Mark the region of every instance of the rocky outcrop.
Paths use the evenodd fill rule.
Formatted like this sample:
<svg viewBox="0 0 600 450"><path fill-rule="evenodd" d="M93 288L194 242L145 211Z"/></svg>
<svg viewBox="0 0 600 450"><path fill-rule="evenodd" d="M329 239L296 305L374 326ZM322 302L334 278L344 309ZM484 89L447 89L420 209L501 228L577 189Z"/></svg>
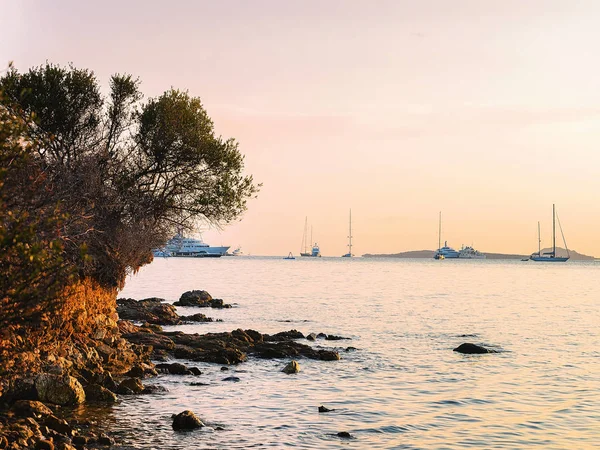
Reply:
<svg viewBox="0 0 600 450"><path fill-rule="evenodd" d="M335 409L330 409L322 405L318 407L318 412L321 413L325 413L335 411Z"/></svg>
<svg viewBox="0 0 600 450"><path fill-rule="evenodd" d="M89 384L85 389L86 398L88 402L96 402L113 403L117 403L117 396L112 392L108 389L100 385L96 384Z"/></svg>
<svg viewBox="0 0 600 450"><path fill-rule="evenodd" d="M173 415L173 419L172 428L177 431L180 430L191 430L199 428L204 427L203 423L192 411L186 410L176 415Z"/></svg>
<svg viewBox="0 0 600 450"><path fill-rule="evenodd" d="M496 351L488 349L482 346L477 345L472 343L463 343L458 347L453 349L453 351L464 354L479 354L496 353Z"/></svg>
<svg viewBox="0 0 600 450"><path fill-rule="evenodd" d="M155 298L150 298L137 301L137 300L129 298L122 298L117 300L117 312L120 318L134 321L147 322L150 324L167 325L175 325L181 322L174 306L165 302L163 299Z"/></svg>
<svg viewBox="0 0 600 450"><path fill-rule="evenodd" d="M231 332L199 334L187 334L180 331L153 333L147 330L126 334L124 337L137 344L153 345L153 358L164 359L168 357L228 365L243 363L250 355L260 358L293 358L304 357L317 360L332 361L341 359L337 350L317 348L295 341L304 337L302 333L295 330L286 331L272 335L262 334L254 330L246 330L238 329Z"/></svg>
<svg viewBox="0 0 600 450"><path fill-rule="evenodd" d="M174 306L202 307L223 308L231 308L231 304L225 304L222 299L213 299L211 295L207 291L201 290L195 290L191 291L188 291L182 294L179 300L173 303Z"/></svg>
<svg viewBox="0 0 600 450"><path fill-rule="evenodd" d="M35 386L38 397L41 401L63 406L80 404L85 401L85 393L83 388L77 379L69 375L61 376L50 374L40 374L35 381Z"/></svg>

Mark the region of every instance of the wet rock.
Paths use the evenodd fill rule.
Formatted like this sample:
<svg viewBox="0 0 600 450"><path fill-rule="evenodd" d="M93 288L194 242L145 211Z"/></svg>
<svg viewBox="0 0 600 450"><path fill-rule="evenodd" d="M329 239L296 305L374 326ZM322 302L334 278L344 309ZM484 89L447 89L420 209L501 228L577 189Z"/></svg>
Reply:
<svg viewBox="0 0 600 450"><path fill-rule="evenodd" d="M327 338L327 334L323 333L318 333L317 336L317 338L321 339L325 339Z"/></svg>
<svg viewBox="0 0 600 450"><path fill-rule="evenodd" d="M193 375L198 376L202 374L202 372L196 367L190 367L189 370Z"/></svg>
<svg viewBox="0 0 600 450"><path fill-rule="evenodd" d="M85 401L85 393L83 388L79 381L73 377L69 376L61 376L49 374L41 374L36 378L35 385L39 399L43 402L51 403L63 406L80 404Z"/></svg>
<svg viewBox="0 0 600 450"><path fill-rule="evenodd" d="M39 400L37 391L35 387L35 379L31 378L19 378L12 381L4 392L1 398L2 402L10 404L17 400Z"/></svg>
<svg viewBox="0 0 600 450"><path fill-rule="evenodd" d="M196 314L188 316L180 316L180 320L183 322L213 322L213 319L203 314L199 313Z"/></svg>
<svg viewBox="0 0 600 450"><path fill-rule="evenodd" d="M318 407L318 412L321 413L325 413L335 411L335 409L330 409L322 405Z"/></svg>
<svg viewBox="0 0 600 450"><path fill-rule="evenodd" d="M187 410L173 416L173 420L172 427L175 430L190 430L200 428L205 426L200 419L192 412Z"/></svg>
<svg viewBox="0 0 600 450"><path fill-rule="evenodd" d="M307 338L306 339L310 341L315 341L316 339L316 335L315 333L311 333L305 337Z"/></svg>
<svg viewBox="0 0 600 450"><path fill-rule="evenodd" d="M142 394L152 394L168 392L168 390L166 387L158 385L147 385L142 392Z"/></svg>
<svg viewBox="0 0 600 450"><path fill-rule="evenodd" d="M145 374L145 373L144 369L139 365L135 365L137 366L132 367L128 373L125 375L129 377L140 378L144 378Z"/></svg>
<svg viewBox="0 0 600 450"><path fill-rule="evenodd" d="M287 364L281 371L287 374L294 374L299 372L300 371L300 367L297 361L293 360Z"/></svg>
<svg viewBox="0 0 600 450"><path fill-rule="evenodd" d="M117 300L117 311L120 318L134 321L147 322L150 324L167 325L175 325L181 322L173 305L165 303L163 299L155 298L150 298L137 301L130 298L126 299L122 298Z"/></svg>
<svg viewBox="0 0 600 450"><path fill-rule="evenodd" d="M495 351L490 350L484 347L471 343L463 343L458 347L452 350L464 354L478 354L495 353Z"/></svg>
<svg viewBox="0 0 600 450"><path fill-rule="evenodd" d="M333 341L340 340L350 340L350 338L334 335L328 335L324 338L327 340L331 340Z"/></svg>
<svg viewBox="0 0 600 450"><path fill-rule="evenodd" d="M229 369L228 367L224 366L223 366L219 369L222 371L228 371Z"/></svg>
<svg viewBox="0 0 600 450"><path fill-rule="evenodd" d="M192 382L191 381L190 386L208 386L209 384L210 383L196 382Z"/></svg>
<svg viewBox="0 0 600 450"><path fill-rule="evenodd" d="M72 442L74 445L78 447L87 445L90 441L91 440L87 437L83 436L75 436L74 438L73 436Z"/></svg>
<svg viewBox="0 0 600 450"><path fill-rule="evenodd" d="M168 366L168 371L170 374L179 375L186 375L191 373L185 365L180 363L173 363Z"/></svg>
<svg viewBox="0 0 600 450"><path fill-rule="evenodd" d="M221 380L224 381L235 382L239 382L242 380L238 377L234 376L230 376L223 379Z"/></svg>
<svg viewBox="0 0 600 450"><path fill-rule="evenodd" d="M52 410L45 405L41 401L22 400L18 400L11 408L17 415L25 417L33 417L37 418L49 416L53 414Z"/></svg>
<svg viewBox="0 0 600 450"><path fill-rule="evenodd" d="M139 394L143 392L144 387L140 379L136 378L127 378L120 383L117 389L117 394L128 395L127 389L131 391L135 394Z"/></svg>
<svg viewBox="0 0 600 450"><path fill-rule="evenodd" d="M346 348L345 351L346 352L356 351L358 349L355 347L350 346Z"/></svg>
<svg viewBox="0 0 600 450"><path fill-rule="evenodd" d="M353 437L349 432L342 431L337 433L337 436L341 438L349 439Z"/></svg>
<svg viewBox="0 0 600 450"><path fill-rule="evenodd" d="M107 435L103 433L101 433L98 438L98 444L102 446L111 446L115 444L115 440Z"/></svg>
<svg viewBox="0 0 600 450"><path fill-rule="evenodd" d="M97 384L90 384L85 388L85 392L87 401L97 402L116 403L118 400L115 394L109 390Z"/></svg>
<svg viewBox="0 0 600 450"><path fill-rule="evenodd" d="M70 437L74 436L75 433L73 429L66 420L57 417L53 415L46 417L43 423L46 427L60 434Z"/></svg>
<svg viewBox="0 0 600 450"><path fill-rule="evenodd" d="M273 335L265 335L264 338L265 341L272 342L285 341L297 339L301 339L305 337L302 333L294 329L288 331L280 332Z"/></svg>
<svg viewBox="0 0 600 450"><path fill-rule="evenodd" d="M318 354L318 360L329 361L341 360L339 353L335 351L329 350L320 350L316 353Z"/></svg>

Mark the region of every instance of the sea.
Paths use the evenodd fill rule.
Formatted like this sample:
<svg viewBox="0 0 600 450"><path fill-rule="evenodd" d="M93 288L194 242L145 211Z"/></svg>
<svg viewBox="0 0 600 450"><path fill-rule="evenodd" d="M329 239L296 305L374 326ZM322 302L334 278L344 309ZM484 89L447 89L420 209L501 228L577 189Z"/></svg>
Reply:
<svg viewBox="0 0 600 450"><path fill-rule="evenodd" d="M222 372L220 365L179 361L202 370L202 376L161 375L144 383L165 386L169 392L122 398L118 405L96 410L97 423L117 437L117 449L241 449L264 448L326 449L516 449L521 448L566 449L599 448L600 437L600 262L541 263L506 260L448 260L373 258L324 258L243 257L214 258L158 258L129 278L120 296L138 299L159 297L174 303L185 290L202 289L232 305L233 309L201 309L204 314L223 321L165 327L190 333L224 332L240 328L272 333L289 330L340 335L350 340L301 342L340 351L341 361L298 360L301 372L289 376L280 370L290 361L253 359ZM171 415L190 409L208 426L191 432L173 432ZM462 355L452 350L467 341L498 351L481 355ZM199 312L191 308L177 308L181 315ZM318 413L320 404L334 411ZM238 382L224 381L230 375L240 378ZM349 438L337 436L341 431L351 434Z"/></svg>

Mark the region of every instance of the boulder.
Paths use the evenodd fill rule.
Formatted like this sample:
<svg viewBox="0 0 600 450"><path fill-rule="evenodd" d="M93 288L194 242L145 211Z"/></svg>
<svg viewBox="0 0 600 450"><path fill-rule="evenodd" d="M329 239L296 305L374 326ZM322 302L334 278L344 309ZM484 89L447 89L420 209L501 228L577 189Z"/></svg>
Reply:
<svg viewBox="0 0 600 450"><path fill-rule="evenodd" d="M148 322L148 324L167 325L175 325L180 323L181 321L173 305L165 303L163 299L155 298L150 298L137 301L130 298L126 299L122 298L117 300L117 311L121 319L143 322Z"/></svg>
<svg viewBox="0 0 600 450"><path fill-rule="evenodd" d="M48 374L41 374L36 378L35 385L39 399L43 402L51 403L63 406L80 404L85 401L85 393L83 387L76 378L67 375L63 376Z"/></svg>
<svg viewBox="0 0 600 450"><path fill-rule="evenodd" d="M230 376L225 378L221 380L223 381L238 382L239 382L242 380L238 377L234 376Z"/></svg>
<svg viewBox="0 0 600 450"><path fill-rule="evenodd" d="M310 341L315 341L316 339L316 335L315 333L311 333L305 337L307 338L306 339Z"/></svg>
<svg viewBox="0 0 600 450"><path fill-rule="evenodd" d="M174 306L205 307L220 308L231 308L231 304L225 304L222 299L213 299L208 292L201 290L194 290L192 291L188 291L182 294L179 300L173 303Z"/></svg>
<svg viewBox="0 0 600 450"><path fill-rule="evenodd" d="M458 347L453 349L453 351L458 352L464 354L478 354L495 353L495 351L486 348L472 343L463 343Z"/></svg>
<svg viewBox="0 0 600 450"><path fill-rule="evenodd" d="M97 384L90 384L85 388L85 392L87 401L98 402L113 403L117 403L118 399L114 393L104 387Z"/></svg>
<svg viewBox="0 0 600 450"><path fill-rule="evenodd" d="M75 431L73 429L66 420L57 417L53 415L46 417L43 423L47 428L65 436L72 437L75 435Z"/></svg>
<svg viewBox="0 0 600 450"><path fill-rule="evenodd" d="M176 430L190 430L199 428L204 427L203 423L192 411L186 410L174 416L173 417L172 429Z"/></svg>
<svg viewBox="0 0 600 450"><path fill-rule="evenodd" d="M340 336L336 335L328 335L324 338L327 340L349 340L350 338Z"/></svg>
<svg viewBox="0 0 600 450"><path fill-rule="evenodd" d="M344 431L336 433L338 434L336 435L341 438L349 439L353 437L349 432Z"/></svg>
<svg viewBox="0 0 600 450"><path fill-rule="evenodd" d="M25 417L32 417L36 418L45 417L49 416L53 414L52 410L45 405L41 401L22 400L18 400L11 408L17 415Z"/></svg>
<svg viewBox="0 0 600 450"><path fill-rule="evenodd" d="M294 374L299 372L300 371L300 367L297 361L293 360L287 364L281 371L287 374Z"/></svg>
<svg viewBox="0 0 600 450"><path fill-rule="evenodd" d="M147 385L142 392L142 394L152 394L168 392L168 390L166 387L158 385Z"/></svg>
<svg viewBox="0 0 600 450"><path fill-rule="evenodd" d="M127 378L122 381L119 385L117 389L117 393L121 394L128 395L127 389L131 391L135 394L139 394L143 392L144 388L143 384L139 378Z"/></svg>
<svg viewBox="0 0 600 450"><path fill-rule="evenodd" d="M39 440L41 441L37 441L35 445L34 450L54 450L55 448L54 444L52 441L46 440ZM0 448L2 448L1 445Z"/></svg>
<svg viewBox="0 0 600 450"><path fill-rule="evenodd" d="M322 405L318 407L318 412L321 413L325 413L335 411L335 409L330 409Z"/></svg>
<svg viewBox="0 0 600 450"><path fill-rule="evenodd" d="M187 316L180 316L180 320L183 322L213 322L213 319L201 313L198 313L193 315Z"/></svg>

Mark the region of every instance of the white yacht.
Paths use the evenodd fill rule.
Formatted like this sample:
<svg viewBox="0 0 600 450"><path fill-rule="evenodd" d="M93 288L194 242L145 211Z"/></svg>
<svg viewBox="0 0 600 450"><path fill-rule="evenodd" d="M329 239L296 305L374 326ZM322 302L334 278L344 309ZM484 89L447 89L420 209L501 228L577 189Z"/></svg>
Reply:
<svg viewBox="0 0 600 450"><path fill-rule="evenodd" d="M476 250L472 247L470 246L466 246L465 248L464 244L459 252L459 258L464 259L486 259L486 255Z"/></svg>
<svg viewBox="0 0 600 450"><path fill-rule="evenodd" d="M436 259L441 259L442 255L444 259L459 258L460 253L447 245L447 241L445 241L445 243L444 247L439 248L434 255L435 260Z"/></svg>
<svg viewBox="0 0 600 450"><path fill-rule="evenodd" d="M173 257L221 257L227 252L230 247L226 246L213 247L199 239L183 237L181 234L178 234L168 241L163 251Z"/></svg>

